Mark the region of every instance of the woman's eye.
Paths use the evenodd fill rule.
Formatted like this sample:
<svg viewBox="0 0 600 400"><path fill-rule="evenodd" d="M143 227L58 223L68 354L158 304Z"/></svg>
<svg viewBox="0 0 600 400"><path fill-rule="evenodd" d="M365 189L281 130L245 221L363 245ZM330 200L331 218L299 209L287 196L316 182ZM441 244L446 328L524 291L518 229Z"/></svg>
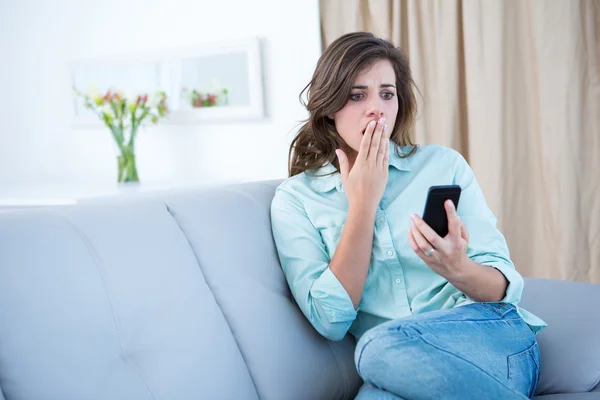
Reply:
<svg viewBox="0 0 600 400"><path fill-rule="evenodd" d="M356 94L351 94L350 97L351 100L357 101L361 99L363 95L362 93L354 93Z"/></svg>
<svg viewBox="0 0 600 400"><path fill-rule="evenodd" d="M386 92L382 94L382 97L387 100L389 100L393 98L394 96L394 94L390 92Z"/></svg>

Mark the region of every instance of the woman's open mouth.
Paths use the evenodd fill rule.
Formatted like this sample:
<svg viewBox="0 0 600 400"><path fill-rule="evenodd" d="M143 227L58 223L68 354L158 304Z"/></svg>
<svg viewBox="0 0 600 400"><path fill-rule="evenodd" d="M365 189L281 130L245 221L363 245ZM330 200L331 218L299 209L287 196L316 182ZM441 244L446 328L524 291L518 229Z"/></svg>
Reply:
<svg viewBox="0 0 600 400"><path fill-rule="evenodd" d="M362 135L364 135L369 126L370 123L373 122L377 123L377 121L370 121L365 127L362 132Z"/></svg>

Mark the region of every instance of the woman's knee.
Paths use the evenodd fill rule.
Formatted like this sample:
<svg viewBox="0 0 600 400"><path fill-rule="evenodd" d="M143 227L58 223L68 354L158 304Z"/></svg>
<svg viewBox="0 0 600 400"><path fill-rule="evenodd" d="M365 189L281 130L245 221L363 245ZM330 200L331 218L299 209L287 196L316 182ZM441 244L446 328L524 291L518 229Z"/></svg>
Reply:
<svg viewBox="0 0 600 400"><path fill-rule="evenodd" d="M357 344L355 352L355 363L357 370L364 380L368 380L371 375L376 374L378 375L381 368L389 368L389 363L393 362L397 368L401 368L403 361L401 358L396 357L393 353L401 352L402 346L411 342L420 341L420 337L422 333L415 324L410 324L394 323L396 324L385 323L369 330L361 337ZM393 358L389 360L386 358Z"/></svg>

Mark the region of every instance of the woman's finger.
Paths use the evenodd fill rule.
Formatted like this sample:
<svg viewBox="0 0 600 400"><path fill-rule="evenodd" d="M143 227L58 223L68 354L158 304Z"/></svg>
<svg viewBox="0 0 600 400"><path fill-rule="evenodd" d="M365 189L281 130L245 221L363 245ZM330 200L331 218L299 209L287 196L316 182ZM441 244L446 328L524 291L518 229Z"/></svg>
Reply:
<svg viewBox="0 0 600 400"><path fill-rule="evenodd" d="M375 121L371 121L368 125L363 136L357 157L357 160L366 161L368 155L371 142L376 123Z"/></svg>
<svg viewBox="0 0 600 400"><path fill-rule="evenodd" d="M423 235L419 230L414 223L413 223L411 227L412 234L415 241L419 249L424 253L430 252L434 247Z"/></svg>
<svg viewBox="0 0 600 400"><path fill-rule="evenodd" d="M384 125L382 134L382 138L381 142L379 146L377 157L377 162L376 162L378 166L384 166L384 162L385 156L389 152L388 147L389 149L389 139L388 126Z"/></svg>
<svg viewBox="0 0 600 400"><path fill-rule="evenodd" d="M412 223L422 236L437 249L443 250L443 239L424 221L418 215L414 214L411 217Z"/></svg>
<svg viewBox="0 0 600 400"><path fill-rule="evenodd" d="M384 165L386 169L389 165L389 160L390 146L390 142L389 135L388 133L388 138L386 141L386 150L384 154L383 165Z"/></svg>
<svg viewBox="0 0 600 400"><path fill-rule="evenodd" d="M408 239L411 247L415 253L421 257L423 256L422 252L418 245L417 244L412 233L412 229L409 229L408 232Z"/></svg>
<svg viewBox="0 0 600 400"><path fill-rule="evenodd" d="M468 244L469 240L469 234L467 229L466 226L463 221L459 219L460 223L461 231L461 236Z"/></svg>
<svg viewBox="0 0 600 400"><path fill-rule="evenodd" d="M460 220L457 213L452 200L446 200L444 203L445 210L447 215L448 223L448 228L450 237L456 242L460 239L461 235L461 229Z"/></svg>
<svg viewBox="0 0 600 400"><path fill-rule="evenodd" d="M349 173L349 168L348 159L346 155L343 150L339 149L338 148L335 152L338 158L340 169L342 182L345 183Z"/></svg>
<svg viewBox="0 0 600 400"><path fill-rule="evenodd" d="M385 124L385 118L381 118L377 121L377 125L373 134L370 145L369 153L368 157L374 165L376 163L377 157L378 152L382 138L383 129Z"/></svg>

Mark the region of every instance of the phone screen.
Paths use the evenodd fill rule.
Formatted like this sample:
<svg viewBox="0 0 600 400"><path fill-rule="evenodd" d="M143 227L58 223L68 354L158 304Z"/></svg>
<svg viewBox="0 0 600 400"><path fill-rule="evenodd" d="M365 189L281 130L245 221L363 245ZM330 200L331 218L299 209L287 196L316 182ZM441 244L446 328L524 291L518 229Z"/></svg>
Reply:
<svg viewBox="0 0 600 400"><path fill-rule="evenodd" d="M448 221L444 203L448 199L452 200L456 209L458 208L458 204L461 192L461 187L458 185L446 185L442 186L433 186L429 188L428 194L422 219L441 237L445 237L448 233Z"/></svg>

